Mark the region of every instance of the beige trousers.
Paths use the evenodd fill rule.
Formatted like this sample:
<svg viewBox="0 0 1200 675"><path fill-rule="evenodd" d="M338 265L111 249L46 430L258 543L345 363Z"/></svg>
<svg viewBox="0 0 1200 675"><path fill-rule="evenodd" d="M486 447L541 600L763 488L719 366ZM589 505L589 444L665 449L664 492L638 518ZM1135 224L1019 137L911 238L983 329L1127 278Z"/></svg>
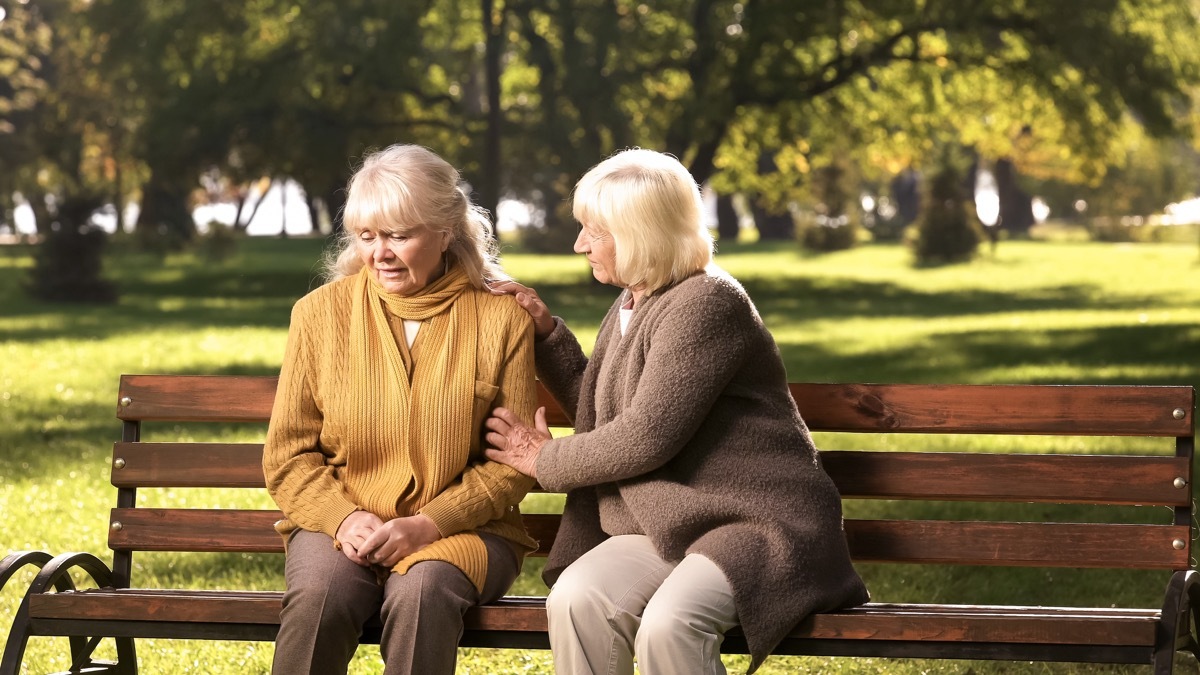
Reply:
<svg viewBox="0 0 1200 675"><path fill-rule="evenodd" d="M520 573L519 557L506 539L481 533L488 552L488 575L481 595L471 581L456 566L436 560L414 564L405 575L390 574L384 586L379 585L374 571L350 562L327 535L298 530L289 539L285 567L286 587L272 671L276 675L330 675L345 672L358 644L364 623L378 612L384 624L379 648L385 664L385 675L428 674L449 675L455 672L458 642L463 632L463 615L469 607L500 598Z"/></svg>
<svg viewBox="0 0 1200 675"><path fill-rule="evenodd" d="M720 658L720 647L726 632L738 622L731 589L722 571L708 558L693 553L677 564L662 560L647 536L625 535L610 538L570 564L555 584L547 599L550 638L557 675L632 675L635 657L641 675L720 675L726 672Z"/></svg>

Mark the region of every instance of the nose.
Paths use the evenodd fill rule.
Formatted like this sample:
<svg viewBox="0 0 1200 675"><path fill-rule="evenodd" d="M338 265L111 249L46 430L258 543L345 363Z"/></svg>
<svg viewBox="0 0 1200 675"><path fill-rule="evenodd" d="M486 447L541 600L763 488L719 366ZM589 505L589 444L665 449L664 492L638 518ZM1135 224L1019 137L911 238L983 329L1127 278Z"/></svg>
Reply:
<svg viewBox="0 0 1200 675"><path fill-rule="evenodd" d="M372 259L378 262L385 261L390 258L391 253L385 237L380 236L376 238L372 245L371 251Z"/></svg>
<svg viewBox="0 0 1200 675"><path fill-rule="evenodd" d="M586 237L584 232L581 228L574 243L573 252L582 254L590 251L590 242Z"/></svg>

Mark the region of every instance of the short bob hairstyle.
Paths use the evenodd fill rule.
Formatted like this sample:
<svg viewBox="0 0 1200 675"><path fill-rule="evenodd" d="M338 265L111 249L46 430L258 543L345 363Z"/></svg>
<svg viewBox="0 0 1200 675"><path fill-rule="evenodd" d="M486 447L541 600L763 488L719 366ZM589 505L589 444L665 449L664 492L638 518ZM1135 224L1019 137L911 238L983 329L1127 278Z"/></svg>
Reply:
<svg viewBox="0 0 1200 675"><path fill-rule="evenodd" d="M460 173L443 159L427 148L415 145L396 144L368 154L349 181L346 202L342 210L343 226L341 238L326 258L325 277L329 281L356 274L364 265L355 247L358 234L366 230L382 234L403 234L420 227L449 235L448 262L455 261L463 267L473 287L482 289L486 282L510 278L500 269L491 223L486 210L472 204L460 185Z"/></svg>
<svg viewBox="0 0 1200 675"><path fill-rule="evenodd" d="M616 261L615 278L622 287L641 289L648 296L705 268L712 260L713 239L702 218L702 200L698 186L686 168L673 156L650 150L635 148L619 152L590 169L574 187L573 215L583 226L613 236Z"/></svg>

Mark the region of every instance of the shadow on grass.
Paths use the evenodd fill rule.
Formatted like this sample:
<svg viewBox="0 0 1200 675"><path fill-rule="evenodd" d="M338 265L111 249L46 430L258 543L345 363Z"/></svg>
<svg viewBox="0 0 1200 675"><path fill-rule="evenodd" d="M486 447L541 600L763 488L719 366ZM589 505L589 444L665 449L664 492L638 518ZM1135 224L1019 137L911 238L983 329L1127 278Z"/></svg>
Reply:
<svg viewBox="0 0 1200 675"><path fill-rule="evenodd" d="M918 344L848 357L823 347L795 342L781 342L790 380L901 383L961 383L993 381L989 374L996 370L1061 366L1050 376L1022 375L1019 383L1200 385L1200 362L1193 357L1200 348L1200 327L1185 328L1178 325L1139 325L1081 329L968 332L936 335Z"/></svg>
<svg viewBox="0 0 1200 675"><path fill-rule="evenodd" d="M121 422L115 418L116 404L110 405L98 403L88 404L71 403L62 405L61 411L48 410L39 416L21 417L0 427L0 476L29 478L62 476L71 471L100 472L106 465L112 443L120 438ZM84 466L80 463L81 448L96 451L88 454L97 459Z"/></svg>
<svg viewBox="0 0 1200 675"><path fill-rule="evenodd" d="M889 282L871 282L842 279L780 278L766 279L756 278L743 282L747 292L764 313L766 323L789 323L801 320L838 319L858 317L912 317L923 318L1082 309L1105 310L1142 308L1150 305L1163 307L1162 298L1144 301L1127 296L1105 297L1094 287L1082 284L1067 285L1017 293L1000 291L962 290L947 292L921 292Z"/></svg>
<svg viewBox="0 0 1200 675"><path fill-rule="evenodd" d="M188 257L164 261L145 254L126 253L110 256L106 263L107 275L118 287L120 299L116 305L95 305L79 303L51 304L30 299L23 290L27 269L15 266L0 267L0 317L14 319L5 331L5 339L28 342L63 337L93 340L152 327L166 331L200 327L287 326L293 303L319 284L316 262L320 254L320 239L288 244L284 242L253 242L244 244L244 252L224 262L214 263ZM284 247L282 254L270 247Z"/></svg>

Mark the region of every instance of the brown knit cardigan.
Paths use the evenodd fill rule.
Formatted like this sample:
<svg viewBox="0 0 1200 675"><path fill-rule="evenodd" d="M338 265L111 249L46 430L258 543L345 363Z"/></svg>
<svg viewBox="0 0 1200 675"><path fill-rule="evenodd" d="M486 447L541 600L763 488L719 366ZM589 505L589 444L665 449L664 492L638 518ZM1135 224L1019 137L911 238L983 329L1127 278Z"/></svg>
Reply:
<svg viewBox="0 0 1200 675"><path fill-rule="evenodd" d="M720 567L731 584L739 619L748 641L752 673L793 626L810 614L866 603L868 591L851 564L844 532L839 492L821 466L813 441L791 397L780 353L747 294L733 278L714 267L639 301L624 337L619 331L619 299L604 318L590 362L567 327L557 318L554 332L536 345L538 375L574 419L576 434L547 442L537 462L538 480L548 490L569 492L562 522L543 575L551 585L566 566L607 537L623 534L647 534L665 560L679 561L688 553L702 553Z"/></svg>

